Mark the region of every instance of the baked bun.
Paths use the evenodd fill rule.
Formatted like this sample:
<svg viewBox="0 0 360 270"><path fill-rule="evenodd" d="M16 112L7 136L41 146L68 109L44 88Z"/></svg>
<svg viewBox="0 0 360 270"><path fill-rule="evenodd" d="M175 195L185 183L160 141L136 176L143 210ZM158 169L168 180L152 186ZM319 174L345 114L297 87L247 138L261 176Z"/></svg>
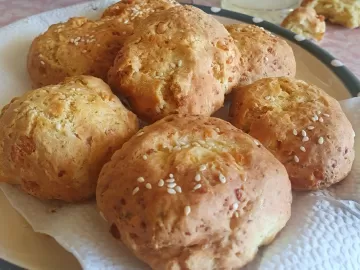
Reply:
<svg viewBox="0 0 360 270"><path fill-rule="evenodd" d="M66 77L78 75L91 75L106 80L108 71L113 62L125 39L132 34L133 26L129 24L125 24L121 19L114 17L107 18L97 21L91 21L83 17L72 18L68 21L50 26L48 30L34 40L29 51L27 67L34 88L62 82Z"/></svg>
<svg viewBox="0 0 360 270"><path fill-rule="evenodd" d="M320 41L323 37L325 33L326 29L325 17L321 15L318 15L314 9L309 7L299 7L290 13L284 20L281 25L283 27L288 29L297 34L299 34L309 39Z"/></svg>
<svg viewBox="0 0 360 270"><path fill-rule="evenodd" d="M173 0L123 0L108 7L103 13L102 17L116 16L120 17L124 20L128 20L130 23L136 19L144 19L152 13L159 11L165 10L177 5L181 5L179 3Z"/></svg>
<svg viewBox="0 0 360 270"><path fill-rule="evenodd" d="M289 78L270 78L260 80L251 85L240 88L234 92L233 102L230 109L233 124L257 139L267 148L285 165L294 189L305 190L315 190L327 187L340 181L346 177L350 171L354 158L354 132L350 123L336 100L319 88L303 81Z"/></svg>
<svg viewBox="0 0 360 270"><path fill-rule="evenodd" d="M288 43L283 39L257 26L245 24L233 24L231 25L227 25L226 28L234 39L240 53L240 73L241 75L239 85L242 86L250 84L260 79L268 77L279 77L283 76L294 77L296 73L296 66L295 57L292 49Z"/></svg>
<svg viewBox="0 0 360 270"><path fill-rule="evenodd" d="M57 199L70 202L81 201L93 196L95 192L98 176L102 167L116 150L138 130L138 122L136 116L125 108L102 80L87 76L72 77L60 84L45 87L25 93L22 97L16 98L3 108L0 117L0 182L6 182L20 186L26 192L41 199Z"/></svg>
<svg viewBox="0 0 360 270"><path fill-rule="evenodd" d="M118 151L114 155L111 161L105 165L100 175L97 190L97 203L104 216L112 226L114 232L118 232L123 243L139 258L155 269L187 269L191 270L210 269L238 269L253 259L260 246L269 244L285 225L289 218L292 198L290 181L283 165L269 152L252 138L221 119L201 116L192 116L184 117L176 115L167 117L140 131Z"/></svg>
<svg viewBox="0 0 360 270"><path fill-rule="evenodd" d="M132 108L138 116L144 120L152 122L174 113L198 115L210 115L224 105L224 97L237 82L239 77L238 68L239 59L238 52L233 40L224 27L213 17L192 6L178 6L167 10L155 13L149 16L144 24L139 24L132 36L128 38L109 72L108 80L113 90L127 98Z"/></svg>

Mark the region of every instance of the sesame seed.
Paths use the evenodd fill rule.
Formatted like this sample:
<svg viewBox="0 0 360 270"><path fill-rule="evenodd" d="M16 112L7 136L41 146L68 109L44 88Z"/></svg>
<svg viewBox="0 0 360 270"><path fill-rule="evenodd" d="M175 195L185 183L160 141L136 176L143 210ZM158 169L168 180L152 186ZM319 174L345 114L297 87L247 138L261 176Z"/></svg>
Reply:
<svg viewBox="0 0 360 270"><path fill-rule="evenodd" d="M194 142L193 141L192 146L200 146L200 144L196 142Z"/></svg>
<svg viewBox="0 0 360 270"><path fill-rule="evenodd" d="M323 114L323 116L327 117L331 117L330 116L329 114Z"/></svg>
<svg viewBox="0 0 360 270"><path fill-rule="evenodd" d="M320 115L321 115L321 111L317 111L317 114Z"/></svg>
<svg viewBox="0 0 360 270"><path fill-rule="evenodd" d="M232 206L232 209L235 211L238 209L239 205L238 203L234 203Z"/></svg>
<svg viewBox="0 0 360 270"><path fill-rule="evenodd" d="M188 144L185 145L181 148L185 149L190 147L190 145Z"/></svg>
<svg viewBox="0 0 360 270"><path fill-rule="evenodd" d="M183 146L187 144L187 143L181 141L181 142L178 143L182 146Z"/></svg>
<svg viewBox="0 0 360 270"><path fill-rule="evenodd" d="M265 99L266 100L270 100L272 98L269 96L265 96L264 100Z"/></svg>
<svg viewBox="0 0 360 270"><path fill-rule="evenodd" d="M137 133L136 136L138 137L144 134L144 131L141 131Z"/></svg>
<svg viewBox="0 0 360 270"><path fill-rule="evenodd" d="M201 180L201 176L198 172L195 177L195 181L199 182Z"/></svg>
<svg viewBox="0 0 360 270"><path fill-rule="evenodd" d="M177 66L173 63L172 63L169 65L173 68L175 68Z"/></svg>
<svg viewBox="0 0 360 270"><path fill-rule="evenodd" d="M308 130L312 130L316 127L312 126L308 126L307 128Z"/></svg>
<svg viewBox="0 0 360 270"><path fill-rule="evenodd" d="M306 131L304 130L302 130L301 133L303 137L306 137L307 135Z"/></svg>
<svg viewBox="0 0 360 270"><path fill-rule="evenodd" d="M82 53L86 53L87 51L88 50L83 50Z"/></svg>
<svg viewBox="0 0 360 270"><path fill-rule="evenodd" d="M178 63L178 67L181 67L182 65L182 60L179 60Z"/></svg>
<svg viewBox="0 0 360 270"><path fill-rule="evenodd" d="M323 123L324 121L322 117L320 117L319 120L319 122Z"/></svg>
<svg viewBox="0 0 360 270"><path fill-rule="evenodd" d="M306 137L303 137L302 141L304 142L309 141L309 137L305 136Z"/></svg>
<svg viewBox="0 0 360 270"><path fill-rule="evenodd" d="M172 194L176 194L176 191L174 189L170 188L168 188L167 191L168 193L174 195Z"/></svg>
<svg viewBox="0 0 360 270"><path fill-rule="evenodd" d="M177 145L177 146L174 147L173 150L178 151L182 150L181 149L181 147Z"/></svg>
<svg viewBox="0 0 360 270"><path fill-rule="evenodd" d="M298 134L297 130L293 129L293 135L297 136Z"/></svg>
<svg viewBox="0 0 360 270"><path fill-rule="evenodd" d="M260 142L259 141L255 139L254 142L257 146L260 146Z"/></svg>
<svg viewBox="0 0 360 270"><path fill-rule="evenodd" d="M199 168L199 171L203 171L206 170L206 165L202 164Z"/></svg>
<svg viewBox="0 0 360 270"><path fill-rule="evenodd" d="M225 182L226 184L226 179L224 175L220 173L219 176L219 178L220 182L224 184Z"/></svg>
<svg viewBox="0 0 360 270"><path fill-rule="evenodd" d="M302 152L306 152L306 150L304 146L301 146L300 149Z"/></svg>
<svg viewBox="0 0 360 270"><path fill-rule="evenodd" d="M132 193L132 195L134 195L139 191L139 187L135 187Z"/></svg>
<svg viewBox="0 0 360 270"><path fill-rule="evenodd" d="M175 183L171 183L167 184L167 187L169 188L173 188L177 186L177 184Z"/></svg>
<svg viewBox="0 0 360 270"><path fill-rule="evenodd" d="M205 144L207 143L203 140L199 140L198 142L203 145L204 144Z"/></svg>
<svg viewBox="0 0 360 270"><path fill-rule="evenodd" d="M174 175L170 173L169 176L170 178L174 178Z"/></svg>
<svg viewBox="0 0 360 270"><path fill-rule="evenodd" d="M126 24L130 21L128 20L126 20L125 19L124 24Z"/></svg>
<svg viewBox="0 0 360 270"><path fill-rule="evenodd" d="M167 179L166 181L167 183L171 183L175 182L175 179L171 178L172 179Z"/></svg>
<svg viewBox="0 0 360 270"><path fill-rule="evenodd" d="M159 188L160 187L164 186L164 180L162 179L160 179L158 183Z"/></svg>
<svg viewBox="0 0 360 270"><path fill-rule="evenodd" d="M267 57L265 57L264 60L266 62L268 62L269 58Z"/></svg>
<svg viewBox="0 0 360 270"><path fill-rule="evenodd" d="M144 155L142 156L143 160L147 160L148 159L147 155Z"/></svg>
<svg viewBox="0 0 360 270"><path fill-rule="evenodd" d="M239 213L237 212L235 212L235 217L238 218L239 217Z"/></svg>
<svg viewBox="0 0 360 270"><path fill-rule="evenodd" d="M198 185L195 185L193 189L196 190L200 188L201 188L202 185L200 184L196 184Z"/></svg>
<svg viewBox="0 0 360 270"><path fill-rule="evenodd" d="M318 142L321 146L324 142L324 138L323 137L319 137Z"/></svg>
<svg viewBox="0 0 360 270"><path fill-rule="evenodd" d="M185 206L184 211L184 213L187 217L189 215L191 211L191 207L189 206Z"/></svg>
<svg viewBox="0 0 360 270"><path fill-rule="evenodd" d="M56 129L59 130L61 129L61 124L59 123L56 124Z"/></svg>
<svg viewBox="0 0 360 270"><path fill-rule="evenodd" d="M316 115L315 114L312 118L312 122L313 121L315 122L319 120L318 116Z"/></svg>
<svg viewBox="0 0 360 270"><path fill-rule="evenodd" d="M146 180L142 177L138 177L140 178L137 178L137 181L140 183L144 182Z"/></svg>
<svg viewBox="0 0 360 270"><path fill-rule="evenodd" d="M44 61L40 61L41 65L45 65L45 62Z"/></svg>
<svg viewBox="0 0 360 270"><path fill-rule="evenodd" d="M221 131L219 130L221 129L217 128L214 130L219 133Z"/></svg>
<svg viewBox="0 0 360 270"><path fill-rule="evenodd" d="M295 155L294 154L294 158L293 156L295 162L298 163L299 161L299 157Z"/></svg>
<svg viewBox="0 0 360 270"><path fill-rule="evenodd" d="M144 186L148 189L152 189L152 185L149 183L148 183Z"/></svg>
<svg viewBox="0 0 360 270"><path fill-rule="evenodd" d="M175 189L178 193L182 193L182 188L180 186L176 186Z"/></svg>

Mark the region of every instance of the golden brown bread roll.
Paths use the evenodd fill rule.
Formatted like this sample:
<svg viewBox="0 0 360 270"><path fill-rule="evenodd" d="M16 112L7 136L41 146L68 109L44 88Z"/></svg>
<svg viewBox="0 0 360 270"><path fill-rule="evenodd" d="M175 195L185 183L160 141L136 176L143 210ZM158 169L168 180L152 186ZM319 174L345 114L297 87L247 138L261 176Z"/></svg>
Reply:
<svg viewBox="0 0 360 270"><path fill-rule="evenodd" d="M225 94L230 92L232 87L237 83L239 77L238 68L239 59L238 52L233 40L224 27L216 19L196 8L191 6L178 6L170 9L152 14L146 19L146 23L138 25L132 36L128 38L109 72L108 80L113 89L127 98L134 112L141 118L147 121L152 122L162 118L167 115L175 113L199 115L210 115L223 105Z"/></svg>
<svg viewBox="0 0 360 270"><path fill-rule="evenodd" d="M233 24L231 25L227 25L226 28L234 39L240 53L240 72L241 76L238 84L242 86L250 84L260 79L268 77L278 77L285 76L294 77L296 73L296 63L292 48L290 46L284 39L278 37L258 26L245 24Z"/></svg>
<svg viewBox="0 0 360 270"><path fill-rule="evenodd" d="M22 96L14 99L2 109L0 116L0 181L18 185L26 192L41 199L57 199L72 202L84 200L94 195L99 173L104 163L108 161L113 153L138 130L138 122L136 116L125 108L116 96L112 94L110 89L102 80L88 76L71 77L61 84L44 87L28 92Z"/></svg>
<svg viewBox="0 0 360 270"><path fill-rule="evenodd" d="M322 90L314 85L309 84L303 81L289 78L270 78L260 80L251 85L237 89L234 93L233 102L230 108L233 124L257 139L267 148L285 165L294 189L307 190L315 190L327 187L340 181L346 177L350 171L354 158L354 138L355 134L349 121L343 112L338 102Z"/></svg>
<svg viewBox="0 0 360 270"><path fill-rule="evenodd" d="M104 167L100 175L97 190L97 203L104 216L112 226L114 232L135 255L155 269L186 269L190 270L215 269L238 269L253 259L260 246L269 244L285 225L289 218L292 198L290 181L283 165L269 152L252 138L221 119L201 116L182 116L174 115L165 118L141 130L125 144Z"/></svg>
<svg viewBox="0 0 360 270"><path fill-rule="evenodd" d="M116 17L111 17L96 21L91 21L83 17L71 18L68 22L51 25L46 32L34 39L31 46L28 56L27 68L34 88L62 82L66 77L78 75L91 75L106 80L107 78L107 73L124 41L133 32L133 26Z"/></svg>

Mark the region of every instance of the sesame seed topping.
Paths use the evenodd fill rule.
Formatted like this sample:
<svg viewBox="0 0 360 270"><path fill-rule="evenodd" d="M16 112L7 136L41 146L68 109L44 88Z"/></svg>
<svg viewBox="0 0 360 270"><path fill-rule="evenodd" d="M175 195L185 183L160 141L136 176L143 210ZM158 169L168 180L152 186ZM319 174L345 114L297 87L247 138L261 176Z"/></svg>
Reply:
<svg viewBox="0 0 360 270"><path fill-rule="evenodd" d="M175 182L175 179L171 178L172 179L167 179L166 181L167 183L171 183Z"/></svg>
<svg viewBox="0 0 360 270"><path fill-rule="evenodd" d="M325 114L324 112L323 116L327 117L331 117L330 116L329 114Z"/></svg>
<svg viewBox="0 0 360 270"><path fill-rule="evenodd" d="M173 63L172 63L169 65L173 68L175 68L177 66Z"/></svg>
<svg viewBox="0 0 360 270"><path fill-rule="evenodd" d="M259 141L255 139L254 142L257 146L260 146L260 142Z"/></svg>
<svg viewBox="0 0 360 270"><path fill-rule="evenodd" d="M132 195L134 195L139 191L139 187L135 187L133 191L132 190Z"/></svg>
<svg viewBox="0 0 360 270"><path fill-rule="evenodd" d="M321 115L321 111L317 111L317 114L320 115Z"/></svg>
<svg viewBox="0 0 360 270"><path fill-rule="evenodd" d="M174 147L173 150L178 151L182 150L181 149L181 147L177 145L177 146Z"/></svg>
<svg viewBox="0 0 360 270"><path fill-rule="evenodd" d="M313 121L315 122L319 120L318 116L316 115L315 114L312 118L312 122Z"/></svg>
<svg viewBox="0 0 360 270"><path fill-rule="evenodd" d="M138 177L140 178L137 178L137 181L140 183L142 183L146 180L142 177Z"/></svg>
<svg viewBox="0 0 360 270"><path fill-rule="evenodd" d="M170 173L169 176L170 178L174 178L174 175Z"/></svg>
<svg viewBox="0 0 360 270"><path fill-rule="evenodd" d="M152 185L149 183L148 183L144 186L148 189L152 189Z"/></svg>
<svg viewBox="0 0 360 270"><path fill-rule="evenodd" d="M309 141L309 137L305 136L306 137L303 137L302 141L305 142Z"/></svg>
<svg viewBox="0 0 360 270"><path fill-rule="evenodd" d="M304 146L301 146L300 149L302 152L306 152L306 150Z"/></svg>
<svg viewBox="0 0 360 270"><path fill-rule="evenodd" d="M143 160L147 160L148 159L147 155L144 155L142 156Z"/></svg>
<svg viewBox="0 0 360 270"><path fill-rule="evenodd" d="M184 211L184 213L187 217L189 215L191 211L191 207L189 206L185 206Z"/></svg>
<svg viewBox="0 0 360 270"><path fill-rule="evenodd" d="M319 137L318 142L321 146L324 142L324 138L323 137Z"/></svg>
<svg viewBox="0 0 360 270"><path fill-rule="evenodd" d="M198 185L195 185L193 189L196 190L200 188L201 188L202 185L200 184L196 184Z"/></svg>
<svg viewBox="0 0 360 270"><path fill-rule="evenodd" d="M126 20L125 19L124 24L126 24L130 21L128 20Z"/></svg>
<svg viewBox="0 0 360 270"><path fill-rule="evenodd" d="M83 50L82 53L87 53L87 50Z"/></svg>
<svg viewBox="0 0 360 270"><path fill-rule="evenodd" d="M219 177L220 182L224 184L225 182L226 184L226 180L225 176L221 173L220 172Z"/></svg>
<svg viewBox="0 0 360 270"><path fill-rule="evenodd" d="M144 134L144 131L141 131L137 133L136 136L138 137Z"/></svg>
<svg viewBox="0 0 360 270"><path fill-rule="evenodd" d="M200 146L200 144L196 142L194 142L193 141L192 146Z"/></svg>
<svg viewBox="0 0 360 270"><path fill-rule="evenodd" d="M238 209L239 205L238 203L234 203L232 206L232 209L235 211Z"/></svg>
<svg viewBox="0 0 360 270"><path fill-rule="evenodd" d="M176 186L175 189L178 193L182 193L182 188L180 186Z"/></svg>
<svg viewBox="0 0 360 270"><path fill-rule="evenodd" d="M173 188L177 186L177 184L175 183L171 183L167 184L167 187L169 188Z"/></svg>
<svg viewBox="0 0 360 270"><path fill-rule="evenodd" d="M56 124L56 129L59 130L61 129L61 124L59 123Z"/></svg>
<svg viewBox="0 0 360 270"><path fill-rule="evenodd" d="M201 144L205 144L207 143L203 140L202 140L197 141Z"/></svg>
<svg viewBox="0 0 360 270"><path fill-rule="evenodd" d="M164 186L164 182L165 183L163 179L160 179L158 183L159 188L160 187Z"/></svg>
<svg viewBox="0 0 360 270"><path fill-rule="evenodd" d="M199 182L201 180L201 176L198 172L195 177L195 181Z"/></svg>
<svg viewBox="0 0 360 270"><path fill-rule="evenodd" d="M239 213L237 212L235 212L235 217L238 218L239 217Z"/></svg>
<svg viewBox="0 0 360 270"><path fill-rule="evenodd" d="M299 161L299 157L295 155L294 154L294 158L293 156L295 162L298 163Z"/></svg>
<svg viewBox="0 0 360 270"><path fill-rule="evenodd" d="M221 129L217 128L214 130L219 133L221 131L219 130Z"/></svg>
<svg viewBox="0 0 360 270"><path fill-rule="evenodd" d="M312 126L308 126L307 128L308 130L312 130L316 127Z"/></svg>
<svg viewBox="0 0 360 270"><path fill-rule="evenodd" d="M44 61L40 61L41 65L45 65L45 62Z"/></svg>
<svg viewBox="0 0 360 270"><path fill-rule="evenodd" d="M181 67L182 65L182 60L179 60L178 63L178 67Z"/></svg>
<svg viewBox="0 0 360 270"><path fill-rule="evenodd" d="M168 193L174 195L172 194L176 194L176 191L174 189L170 188L168 188L167 191Z"/></svg>
<svg viewBox="0 0 360 270"><path fill-rule="evenodd" d="M324 121L322 117L320 117L319 120L319 122L323 123Z"/></svg>
<svg viewBox="0 0 360 270"><path fill-rule="evenodd" d="M265 96L264 100L265 99L266 100L270 100L271 98L271 96Z"/></svg>
<svg viewBox="0 0 360 270"><path fill-rule="evenodd" d="M293 129L293 135L297 136L298 134L297 130Z"/></svg>
<svg viewBox="0 0 360 270"><path fill-rule="evenodd" d="M206 170L206 165L202 164L199 168L199 171L203 171Z"/></svg>
<svg viewBox="0 0 360 270"><path fill-rule="evenodd" d="M303 137L306 137L307 135L306 131L304 130L302 130L301 133Z"/></svg>

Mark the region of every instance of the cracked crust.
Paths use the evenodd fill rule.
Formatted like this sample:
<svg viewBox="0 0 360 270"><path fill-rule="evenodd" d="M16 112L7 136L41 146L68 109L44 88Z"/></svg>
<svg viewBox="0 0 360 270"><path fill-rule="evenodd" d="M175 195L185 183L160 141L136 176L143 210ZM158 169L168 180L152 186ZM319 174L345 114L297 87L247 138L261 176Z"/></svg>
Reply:
<svg viewBox="0 0 360 270"><path fill-rule="evenodd" d="M117 149L138 130L138 124L136 116L125 108L102 80L88 76L80 76L67 79L64 83L45 87L28 92L22 96L14 99L2 109L0 116L0 182L6 182L20 186L25 192L42 199L56 199L71 202L84 200L94 195L98 176L103 164L109 160L113 152Z"/></svg>
<svg viewBox="0 0 360 270"><path fill-rule="evenodd" d="M82 17L68 19L68 22L55 24L49 27L47 31L33 40L28 56L27 67L34 88L62 82L66 77L80 75L91 75L106 80L108 71L125 40L133 31L133 26L129 24L125 24L121 18L111 17L96 21L92 21Z"/></svg>
<svg viewBox="0 0 360 270"><path fill-rule="evenodd" d="M138 25L133 34L126 42L116 58L115 62L109 72L108 80L113 89L128 99L131 106L138 116L146 121L153 122L173 113L201 115L210 115L223 106L225 94L230 92L239 79L238 66L238 51L232 38L223 26L211 16L192 6L179 6L153 14L147 18L146 23Z"/></svg>
<svg viewBox="0 0 360 270"><path fill-rule="evenodd" d="M142 260L149 264L153 269L179 270L234 269L244 265L253 259L259 247L270 243L289 219L292 196L290 183L285 168L263 147L258 145L252 138L221 119L198 116L180 116L175 115L167 117L141 130L125 144L102 169L97 189L97 205L112 226L113 235L118 238ZM164 180L164 186L159 185L160 179ZM172 180L177 186L170 187Z"/></svg>
<svg viewBox="0 0 360 270"><path fill-rule="evenodd" d="M355 154L354 145L354 138L355 134L349 121L343 112L338 102L318 87L299 80L287 78L270 78L261 80L249 86L240 88L234 91L233 103L230 109L233 124L257 139L267 148L285 165L294 189L305 190L315 190L328 187L342 180L347 176L351 169Z"/></svg>
<svg viewBox="0 0 360 270"><path fill-rule="evenodd" d="M240 72L241 76L238 83L241 87L252 83L260 79L268 77L282 77L280 76L294 77L296 73L296 63L292 48L285 40L255 25L241 24L234 24L230 25L227 25L226 28L234 39L240 53Z"/></svg>

